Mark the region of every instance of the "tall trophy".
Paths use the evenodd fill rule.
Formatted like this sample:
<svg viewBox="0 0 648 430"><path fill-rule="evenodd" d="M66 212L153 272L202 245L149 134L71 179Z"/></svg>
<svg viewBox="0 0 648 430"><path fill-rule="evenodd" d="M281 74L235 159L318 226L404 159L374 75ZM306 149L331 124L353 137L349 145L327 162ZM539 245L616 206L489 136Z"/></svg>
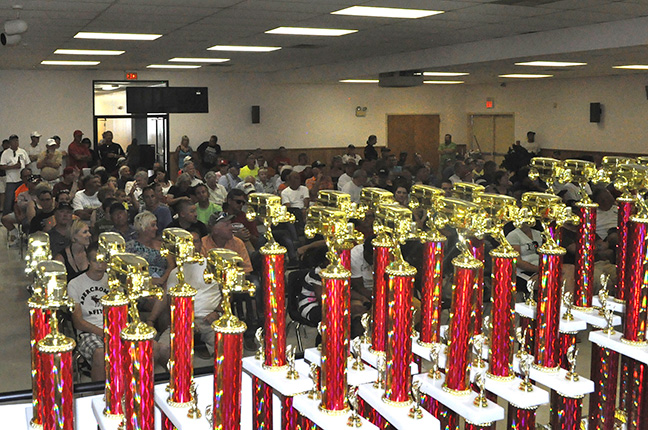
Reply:
<svg viewBox="0 0 648 430"><path fill-rule="evenodd" d="M457 199L444 197L440 201L440 205L436 221L437 225L449 225L456 228L458 236L457 246L461 254L453 259L454 273L452 300L448 333L450 341L446 356L446 377L443 388L449 392L464 395L470 392L470 382L468 376L468 368L470 361L470 340L473 335L473 322L472 313L476 287L478 281L479 271L483 267L483 263L475 258L471 250L469 236L482 237L487 227L486 222L487 216L476 204Z"/></svg>
<svg viewBox="0 0 648 430"><path fill-rule="evenodd" d="M49 326L50 312L46 306L46 292L40 283L32 282L32 295L27 301L30 317L30 337L32 392L32 418L30 424L32 428L41 428L43 415L41 399L42 383L41 361L37 343L49 333ZM29 237L26 255L26 274L33 275L38 264L43 261L51 260L51 253L49 243L49 235L45 233L34 233Z"/></svg>
<svg viewBox="0 0 648 430"><path fill-rule="evenodd" d="M349 351L350 323L350 280L351 272L345 267L340 255L342 250L347 248L347 243L359 239L358 234L348 222L347 213L335 208L316 205L309 208L305 230L306 237L313 237L318 233L325 238L328 249L327 258L330 264L319 273L322 278L322 314L321 331L322 335L321 370L320 378L322 395L321 396L320 410L328 413L337 414L348 410L347 399L347 359Z"/></svg>
<svg viewBox="0 0 648 430"><path fill-rule="evenodd" d="M475 336L482 332L483 293L484 284L483 271L483 265L478 272L478 280L476 284L475 299L473 304L472 317L474 322L473 327L473 332ZM483 186L471 183L456 182L453 186L452 197L480 205L481 197L485 190ZM471 236L469 240L471 252L476 259L483 262L485 259L484 242L482 238Z"/></svg>
<svg viewBox="0 0 648 430"><path fill-rule="evenodd" d="M105 406L103 414L108 417L123 419L122 401L126 388L125 371L127 366L128 354L125 344L120 335L122 330L128 325L128 299L124 291L120 275L114 271L110 263L114 255L125 252L125 240L119 233L109 232L99 234L99 241L97 253L97 261L107 263L109 293L101 298L104 319L103 330L104 334L105 368L106 377L105 384Z"/></svg>
<svg viewBox="0 0 648 430"><path fill-rule="evenodd" d="M318 193L317 205L333 208L341 211L346 214L347 220L356 219L363 219L367 210L363 205L359 205L351 201L350 195L339 191L331 190L320 190ZM339 244L339 251L341 260L343 265L347 270L351 270L351 262L350 251L361 237L356 235L351 239Z"/></svg>
<svg viewBox="0 0 648 430"><path fill-rule="evenodd" d="M387 334L386 322L387 312L387 287L385 271L391 260L391 254L390 249L393 244L387 234L382 234L378 232L372 242L374 249L374 258L373 262L374 276L372 318L373 323L372 328L372 333L371 352L378 354L384 354ZM383 204L395 203L392 193L384 189L371 187L366 187L361 190L361 197L360 202L368 211L375 212L378 205Z"/></svg>
<svg viewBox="0 0 648 430"><path fill-rule="evenodd" d="M232 314L230 300L231 293L247 293L253 296L256 286L245 279L245 273L241 267L242 259L236 252L226 249L215 248L209 251L205 273L205 279L207 283L217 282L220 286L222 294L222 305L223 315L211 324L215 334L214 375L213 429L232 430L240 430L241 414L242 365L243 341L243 334L247 328L245 323Z"/></svg>
<svg viewBox="0 0 648 430"><path fill-rule="evenodd" d="M589 182L598 179L598 172L593 162L578 160L565 160L564 168L569 170L573 181L579 185L581 200L575 203L579 220L578 244L575 265L575 277L574 306L578 309L586 309L592 307L594 277L594 259L596 236L596 221L598 204L594 203L584 189Z"/></svg>
<svg viewBox="0 0 648 430"><path fill-rule="evenodd" d="M124 421L126 430L154 430L154 370L153 341L157 333L155 329L141 321L137 305L138 299L153 296L161 299L164 293L161 288L152 286L147 263L145 259L134 254L126 253L120 253L112 256L109 263L109 271L113 271L124 289L125 294L129 302L129 311L130 323L121 331L121 336L128 354L125 378L128 385L125 391L125 402Z"/></svg>
<svg viewBox="0 0 648 430"><path fill-rule="evenodd" d="M493 259L492 278L492 308L491 319L492 323L491 344L491 350L488 375L501 379L507 379L515 377L512 367L513 344L515 339L514 326L514 308L516 284L516 261L519 255L504 236L503 228L507 223L513 222L516 227L526 224L536 223L527 210L520 209L515 198L503 195L483 193L481 197L480 206L489 216L490 225L489 233L500 245L489 253Z"/></svg>
<svg viewBox="0 0 648 430"><path fill-rule="evenodd" d="M566 223L578 223L578 218L572 214L570 209L563 204L560 198L551 194L532 192L522 194L522 207L527 209L532 215L542 223L544 242L538 249L540 256L540 262L539 271L540 277L536 315L535 358L535 367L540 370L553 372L558 370L560 349L559 340L559 329L562 277L562 260L566 250L557 244L555 230L550 229L551 225L557 229Z"/></svg>
<svg viewBox="0 0 648 430"><path fill-rule="evenodd" d="M386 385L383 400L388 404L400 406L411 404L410 395L411 386L410 365L412 358L412 339L411 335L412 317L411 311L414 279L417 270L404 260L399 246L409 239L418 239L410 210L396 204L382 204L377 207L374 224L374 231L388 235L393 242L391 247L392 261L385 270L387 277L387 319L386 324L388 328L386 348Z"/></svg>
<svg viewBox="0 0 648 430"><path fill-rule="evenodd" d="M439 231L434 222L438 201L444 194L443 190L430 186L417 184L412 186L410 194L410 207L413 211L419 209L425 211L427 216L426 223L427 230L418 233L424 242L423 261L423 270L421 278L422 293L421 308L421 328L418 344L429 347L440 342L440 325L442 305L443 262L445 245L447 240Z"/></svg>
<svg viewBox="0 0 648 430"><path fill-rule="evenodd" d="M528 176L531 180L541 179L548 187L547 194L555 194L555 184L557 183L564 184L572 181L571 173L564 165L561 161L553 158L545 157L533 157L530 162L530 168Z"/></svg>
<svg viewBox="0 0 648 430"><path fill-rule="evenodd" d="M192 234L182 228L168 228L163 231L162 238L162 256L174 255L177 267L177 284L168 290L167 294L171 297L170 354L169 367L170 375L168 404L175 407L185 407L191 402L191 395L190 391L193 378L194 328L194 300L197 290L186 282L184 276L184 264L202 261L202 257L195 254Z"/></svg>
<svg viewBox="0 0 648 430"><path fill-rule="evenodd" d="M42 429L47 430L74 430L73 367L73 359L72 354L76 342L60 333L58 327L57 310L64 308L74 310L74 302L67 297L67 276L65 265L59 261L47 260L38 263L34 269L35 283L42 292L43 308L49 310L49 333L37 342L37 346L41 362L41 389L39 402L41 406Z"/></svg>

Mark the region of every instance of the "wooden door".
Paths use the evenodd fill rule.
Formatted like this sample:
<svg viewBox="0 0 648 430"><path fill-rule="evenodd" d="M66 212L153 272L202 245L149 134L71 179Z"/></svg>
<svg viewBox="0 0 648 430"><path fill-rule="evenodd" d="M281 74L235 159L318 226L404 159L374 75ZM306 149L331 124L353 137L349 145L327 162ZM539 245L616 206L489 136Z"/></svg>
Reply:
<svg viewBox="0 0 648 430"><path fill-rule="evenodd" d="M439 129L440 119L439 115L388 115L387 122L387 145L391 149L391 153L398 157L400 152L408 152L408 163L411 163L414 153L418 153L422 155L424 161L430 162L435 169L438 169L439 163Z"/></svg>
<svg viewBox="0 0 648 430"><path fill-rule="evenodd" d="M486 159L490 159L499 164L503 159L509 148L514 142L514 116L510 114L503 114L501 115L469 115L469 134L471 142L470 146L471 150L480 150Z"/></svg>

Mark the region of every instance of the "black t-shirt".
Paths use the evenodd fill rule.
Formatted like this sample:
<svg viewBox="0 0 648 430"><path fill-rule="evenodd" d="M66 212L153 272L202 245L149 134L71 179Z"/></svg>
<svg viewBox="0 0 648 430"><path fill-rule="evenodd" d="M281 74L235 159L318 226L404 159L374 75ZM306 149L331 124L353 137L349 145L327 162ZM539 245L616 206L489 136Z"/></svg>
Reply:
<svg viewBox="0 0 648 430"><path fill-rule="evenodd" d="M54 210L48 211L50 212L45 212L40 209L38 209L35 216L32 219L30 223L30 233L32 233L43 230L45 226L46 220L54 215Z"/></svg>
<svg viewBox="0 0 648 430"><path fill-rule="evenodd" d="M53 256L60 254L66 247L70 245L70 241L68 237L60 233L55 229L53 229L48 232L50 240L50 247L52 255Z"/></svg>
<svg viewBox="0 0 648 430"><path fill-rule="evenodd" d="M199 231L200 237L203 237L209 234L209 230L207 226L202 222L200 221L196 221L195 223L190 226L189 230ZM180 225L180 224L178 219L176 219L170 224L169 224L167 228L173 228L171 227L180 228L185 228Z"/></svg>
<svg viewBox="0 0 648 430"><path fill-rule="evenodd" d="M364 149L364 156L365 160L377 160L378 158L378 154L376 150L373 145L367 145Z"/></svg>
<svg viewBox="0 0 648 430"><path fill-rule="evenodd" d="M109 144L103 144L98 147L99 156L101 160L101 164L105 167L108 174L112 173L116 170L118 159L119 157L112 158L108 158L108 154L116 154L123 157L124 156L124 152L120 144L113 142Z"/></svg>
<svg viewBox="0 0 648 430"><path fill-rule="evenodd" d="M190 198L190 188L188 188L184 191L181 191L180 188L175 185L174 185L169 188L169 189L167 193L173 196L173 198L186 197Z"/></svg>

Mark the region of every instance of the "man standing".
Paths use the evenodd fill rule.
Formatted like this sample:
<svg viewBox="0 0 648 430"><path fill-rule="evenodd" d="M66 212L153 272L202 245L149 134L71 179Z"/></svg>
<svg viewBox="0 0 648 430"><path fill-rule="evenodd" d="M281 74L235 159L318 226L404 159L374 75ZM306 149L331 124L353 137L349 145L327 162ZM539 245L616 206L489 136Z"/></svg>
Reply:
<svg viewBox="0 0 648 430"><path fill-rule="evenodd" d="M527 134L527 141L521 144L521 146L527 150L532 156L537 156L540 152L540 148L537 142L535 142L535 137L536 133L532 131L528 131Z"/></svg>
<svg viewBox="0 0 648 430"><path fill-rule="evenodd" d="M19 139L17 135L11 135L9 138L9 149L5 150L0 158L0 168L6 171L6 183L5 198L3 210L4 215L12 212L15 198L15 192L22 183L20 174L21 170L25 168L29 162L29 156L25 150L19 148Z"/></svg>
<svg viewBox="0 0 648 430"><path fill-rule="evenodd" d="M118 159L124 156L124 152L121 146L117 143L113 142L113 134L110 130L103 133L103 141L99 148L99 156L102 164L106 169L108 175L115 175L117 168Z"/></svg>
<svg viewBox="0 0 648 430"><path fill-rule="evenodd" d="M364 159L370 161L379 159L378 158L378 154L374 146L376 145L377 141L377 137L374 135L370 135L368 138L367 143L364 149Z"/></svg>
<svg viewBox="0 0 648 430"><path fill-rule="evenodd" d="M80 170L88 167L88 163L92 161L92 156L88 146L82 143L83 132L79 130L75 130L73 134L73 141L69 144L68 151L69 156L68 161L68 166L76 168Z"/></svg>
<svg viewBox="0 0 648 430"><path fill-rule="evenodd" d="M41 135L38 131L33 131L30 136L31 140L30 144L26 151L29 157L29 162L27 167L29 167L34 175L39 175L41 170L37 168L37 160L42 151L42 148L39 144L40 139Z"/></svg>
<svg viewBox="0 0 648 430"><path fill-rule="evenodd" d="M45 150L39 156L36 165L41 172L41 177L46 181L53 181L59 178L60 174L60 170L63 160L63 153L57 150L57 145L54 139L48 139Z"/></svg>
<svg viewBox="0 0 648 430"><path fill-rule="evenodd" d="M452 161L456 159L457 150L457 146L452 140L452 136L449 134L445 134L444 138L444 142L439 146L440 164L440 169L442 170L449 165Z"/></svg>
<svg viewBox="0 0 648 430"><path fill-rule="evenodd" d="M219 157L221 153L221 148L218 143L218 136L212 135L208 141L203 143L197 148L197 152L201 162L203 174L208 171L215 167Z"/></svg>

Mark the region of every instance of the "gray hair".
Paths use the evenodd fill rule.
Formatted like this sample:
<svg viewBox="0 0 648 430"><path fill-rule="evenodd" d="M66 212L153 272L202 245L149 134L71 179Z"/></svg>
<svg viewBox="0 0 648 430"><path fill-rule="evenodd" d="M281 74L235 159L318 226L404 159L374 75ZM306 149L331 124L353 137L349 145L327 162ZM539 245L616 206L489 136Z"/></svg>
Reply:
<svg viewBox="0 0 648 430"><path fill-rule="evenodd" d="M179 175L176 181L176 183L185 182L187 182L191 183L192 181L191 175L190 175L187 173L183 173Z"/></svg>
<svg viewBox="0 0 648 430"><path fill-rule="evenodd" d="M148 211L143 211L135 216L133 225L135 230L138 232L140 232L146 229L152 220L157 222L157 218L152 212Z"/></svg>
<svg viewBox="0 0 648 430"><path fill-rule="evenodd" d="M353 175L353 179L355 179L363 177L367 177L367 174L363 169L359 169L355 171Z"/></svg>
<svg viewBox="0 0 648 430"><path fill-rule="evenodd" d="M205 174L204 178L206 182L207 181L211 179L211 178L216 176L216 172L212 171L209 171Z"/></svg>
<svg viewBox="0 0 648 430"><path fill-rule="evenodd" d="M138 178L148 179L148 173L145 171L138 171L135 175L135 176L133 177Z"/></svg>

